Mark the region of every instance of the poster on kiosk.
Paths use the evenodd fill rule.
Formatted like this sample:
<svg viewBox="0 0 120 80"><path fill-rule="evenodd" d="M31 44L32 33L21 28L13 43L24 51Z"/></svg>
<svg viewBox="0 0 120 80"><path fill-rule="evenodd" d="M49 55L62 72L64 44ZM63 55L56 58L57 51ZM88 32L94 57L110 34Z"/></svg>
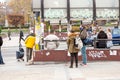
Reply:
<svg viewBox="0 0 120 80"><path fill-rule="evenodd" d="M41 21L40 17L40 13L38 12L36 13L35 24L35 29L36 39L36 43L35 48L36 50L40 50L43 49L43 45L44 45L43 41L44 35L44 25Z"/></svg>
<svg viewBox="0 0 120 80"><path fill-rule="evenodd" d="M36 39L36 43L35 47L36 51L39 50L66 50L67 49L66 40L65 42L66 36L65 37L66 33L67 32L62 32L61 26L62 28L61 24L61 21L58 21L58 25L56 26L55 26L51 24L50 25L50 21L48 21L48 26L46 22L46 25L45 22L43 24L41 17L40 19L40 15L39 14L41 13L36 13L35 22L35 29Z"/></svg>

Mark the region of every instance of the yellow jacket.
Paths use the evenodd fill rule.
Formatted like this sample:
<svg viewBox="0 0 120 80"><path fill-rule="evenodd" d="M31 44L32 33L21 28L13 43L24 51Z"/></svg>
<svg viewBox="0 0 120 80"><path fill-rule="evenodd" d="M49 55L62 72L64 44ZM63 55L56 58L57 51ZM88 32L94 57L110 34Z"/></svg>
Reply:
<svg viewBox="0 0 120 80"><path fill-rule="evenodd" d="M34 36L28 36L26 40L25 41L25 46L29 48L33 48L33 47L35 44L35 40L36 40Z"/></svg>

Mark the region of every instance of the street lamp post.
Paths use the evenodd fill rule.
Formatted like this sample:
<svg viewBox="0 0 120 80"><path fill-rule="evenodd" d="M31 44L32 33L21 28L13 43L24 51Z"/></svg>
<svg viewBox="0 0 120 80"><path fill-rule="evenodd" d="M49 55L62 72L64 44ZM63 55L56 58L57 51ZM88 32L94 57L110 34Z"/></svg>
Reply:
<svg viewBox="0 0 120 80"><path fill-rule="evenodd" d="M8 27L8 23L7 16L7 2L5 2L5 27Z"/></svg>

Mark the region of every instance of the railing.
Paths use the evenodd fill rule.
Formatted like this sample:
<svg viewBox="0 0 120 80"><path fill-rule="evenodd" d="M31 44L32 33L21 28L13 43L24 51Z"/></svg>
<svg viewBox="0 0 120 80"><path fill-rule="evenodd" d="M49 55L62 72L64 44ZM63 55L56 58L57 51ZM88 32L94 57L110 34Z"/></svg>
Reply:
<svg viewBox="0 0 120 80"><path fill-rule="evenodd" d="M115 41L119 41L118 43L120 44L120 40L120 39L94 39L93 42L94 48L97 48L96 45L97 42L100 41L106 41L106 45L107 43L107 41L113 41L111 42Z"/></svg>
<svg viewBox="0 0 120 80"><path fill-rule="evenodd" d="M112 41L112 42L116 41L119 45L120 43L120 39L94 39L93 42L93 47L96 48L97 48L96 42L97 43L99 41L106 41L106 42L105 42L107 46L107 40L108 41ZM66 42L66 39L62 40L64 39L59 39L61 40L44 40L44 42ZM106 49L107 47L103 48L101 49ZM114 42L113 45L114 47ZM92 45L92 44L91 43L91 45Z"/></svg>

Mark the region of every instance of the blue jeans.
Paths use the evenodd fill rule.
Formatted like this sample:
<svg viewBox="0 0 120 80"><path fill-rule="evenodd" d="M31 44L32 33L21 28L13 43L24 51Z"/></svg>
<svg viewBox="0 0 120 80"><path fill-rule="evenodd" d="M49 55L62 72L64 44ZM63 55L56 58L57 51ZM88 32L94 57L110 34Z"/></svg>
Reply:
<svg viewBox="0 0 120 80"><path fill-rule="evenodd" d="M84 44L82 48L81 47L82 58L82 62L83 64L87 64L87 59L86 50L86 46Z"/></svg>
<svg viewBox="0 0 120 80"><path fill-rule="evenodd" d="M1 52L0 50L0 64L4 64Z"/></svg>

